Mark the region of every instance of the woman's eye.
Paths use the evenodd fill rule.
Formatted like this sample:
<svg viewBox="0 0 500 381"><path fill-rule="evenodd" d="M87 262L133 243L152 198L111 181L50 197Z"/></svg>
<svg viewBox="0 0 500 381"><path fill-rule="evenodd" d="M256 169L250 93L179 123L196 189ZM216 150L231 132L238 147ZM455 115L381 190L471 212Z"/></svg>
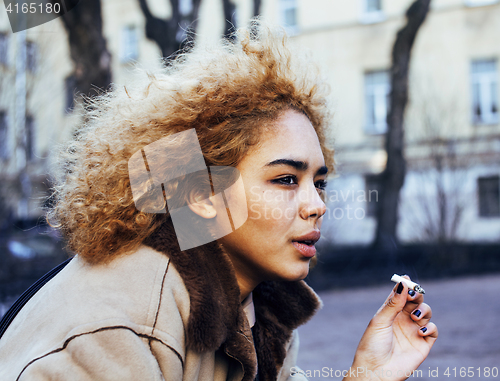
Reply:
<svg viewBox="0 0 500 381"><path fill-rule="evenodd" d="M327 185L327 181L323 180L320 180L315 182L315 186L319 191L323 191L325 190Z"/></svg>
<svg viewBox="0 0 500 381"><path fill-rule="evenodd" d="M298 179L294 176L284 176L286 177L281 177L277 179L273 180L273 183L284 185L294 185L298 183L297 180Z"/></svg>

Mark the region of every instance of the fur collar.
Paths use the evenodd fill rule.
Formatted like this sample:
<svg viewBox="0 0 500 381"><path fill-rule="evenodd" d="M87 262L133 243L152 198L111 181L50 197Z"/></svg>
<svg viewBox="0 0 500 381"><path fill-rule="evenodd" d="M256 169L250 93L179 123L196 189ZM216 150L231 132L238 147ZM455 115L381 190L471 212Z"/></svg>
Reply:
<svg viewBox="0 0 500 381"><path fill-rule="evenodd" d="M181 252L179 248L171 220L168 218L144 243L155 249L168 255L183 279L190 296L190 315L186 335L187 347L198 352L215 351L221 348L231 357L236 359L243 365L244 373L243 381L254 380L257 369L256 357L258 361L259 377L261 381L276 380L286 354L285 346L295 328L304 323L320 308L320 302L316 294L303 282L264 282L253 291L256 319L253 338L239 300L239 290L231 261L221 245L215 242Z"/></svg>

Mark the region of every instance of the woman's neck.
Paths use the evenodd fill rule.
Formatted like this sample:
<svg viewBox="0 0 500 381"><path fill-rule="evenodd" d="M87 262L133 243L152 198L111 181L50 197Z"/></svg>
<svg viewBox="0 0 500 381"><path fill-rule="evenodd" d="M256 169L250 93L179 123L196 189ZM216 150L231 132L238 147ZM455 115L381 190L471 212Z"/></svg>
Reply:
<svg viewBox="0 0 500 381"><path fill-rule="evenodd" d="M226 248L226 252L232 264L234 269L237 282L240 292L240 303L251 294L250 293L265 279L258 279L255 275L256 271L251 271L248 265L237 256L233 256Z"/></svg>
<svg viewBox="0 0 500 381"><path fill-rule="evenodd" d="M250 294L255 288L258 284L259 283L252 282L244 278L245 277L238 276L238 273L236 273L237 280L240 291L240 302L243 302Z"/></svg>

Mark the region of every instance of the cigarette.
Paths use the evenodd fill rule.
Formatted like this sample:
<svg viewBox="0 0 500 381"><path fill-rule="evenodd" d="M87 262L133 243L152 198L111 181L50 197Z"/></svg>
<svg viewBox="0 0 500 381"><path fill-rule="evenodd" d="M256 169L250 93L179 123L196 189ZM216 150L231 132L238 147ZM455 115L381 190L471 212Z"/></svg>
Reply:
<svg viewBox="0 0 500 381"><path fill-rule="evenodd" d="M418 284L399 275L395 274L394 274L391 279L392 282L398 283L402 282L403 283L409 288L413 290L422 294L425 294L425 290Z"/></svg>

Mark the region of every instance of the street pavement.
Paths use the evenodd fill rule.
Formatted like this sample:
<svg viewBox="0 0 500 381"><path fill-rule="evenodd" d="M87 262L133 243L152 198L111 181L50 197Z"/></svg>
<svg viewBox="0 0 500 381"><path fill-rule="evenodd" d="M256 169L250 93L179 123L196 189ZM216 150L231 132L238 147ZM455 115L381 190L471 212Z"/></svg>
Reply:
<svg viewBox="0 0 500 381"><path fill-rule="evenodd" d="M421 381L440 380L500 380L500 310L500 274L429 281L422 281L421 285L426 290L425 301L432 307L433 313L432 321L439 327L439 337L426 360L418 369L423 372L414 374L408 378ZM358 343L370 319L384 301L394 285L388 278L387 285L383 286L324 292L320 293L324 306L307 324L299 328L300 346L298 364L309 376L309 380L341 380L340 371L349 369Z"/></svg>

